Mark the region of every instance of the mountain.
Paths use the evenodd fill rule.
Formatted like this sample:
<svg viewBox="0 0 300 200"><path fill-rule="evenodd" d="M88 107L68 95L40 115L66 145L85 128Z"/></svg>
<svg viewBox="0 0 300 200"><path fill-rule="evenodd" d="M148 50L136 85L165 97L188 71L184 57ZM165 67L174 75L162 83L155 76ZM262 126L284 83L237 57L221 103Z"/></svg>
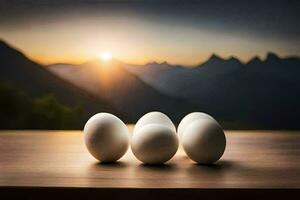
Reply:
<svg viewBox="0 0 300 200"><path fill-rule="evenodd" d="M108 62L92 61L80 65L60 64L48 66L43 66L32 61L19 51L13 48L4 42L0 42L0 82L7 82L11 83L27 93L36 96L52 93L62 104L70 106L81 105L84 109L86 117L101 111L111 112L118 115L126 122L135 122L140 116L149 111L158 110L166 113L177 123L186 113L194 111L202 111L213 115L221 124L224 128L253 129L300 129L299 121L300 117L300 59L296 57L282 58L273 53L268 53L266 59L262 60L256 57L246 63L242 63L236 58L225 59L213 54L207 61L192 68L178 65L171 65L165 62L161 63L149 63L141 66L126 64L116 60L112 60Z"/></svg>
<svg viewBox="0 0 300 200"><path fill-rule="evenodd" d="M196 85L202 84L203 85L207 84L207 79L217 78L217 77L235 70L239 68L241 63L236 58L232 58L225 60L218 56L213 54L206 62L193 68L181 66L165 64L164 65L158 64L145 65L144 67L139 67L127 65L127 69L138 76L144 81L156 88L172 96L179 96L183 97L187 96L190 91L196 91L192 88Z"/></svg>
<svg viewBox="0 0 300 200"><path fill-rule="evenodd" d="M137 76L130 72L126 68L126 64L116 60L112 60L107 62L93 61L78 65L57 64L48 66L48 70L62 78L69 81L73 84L99 97L103 98L128 116L135 121L144 114L149 111L158 110L170 115L173 120L177 122L181 119L183 115L196 109L196 107L191 103L181 99L180 97L174 98L167 95L155 89L143 81Z"/></svg>
<svg viewBox="0 0 300 200"><path fill-rule="evenodd" d="M299 129L300 109L300 104L298 103L300 99L300 59L296 57L282 58L273 53L268 53L266 60L261 60L257 57L245 64L241 63L238 59L234 58L224 59L216 55L211 56L207 61L193 68L173 66L164 66L165 70L160 69L158 73L156 68L161 66L156 65L141 67L127 66L127 68L149 84L165 93L175 97L179 96L198 105L202 110L212 114L226 126L233 128L236 125L243 127L263 129ZM151 77L146 75L151 73Z"/></svg>
<svg viewBox="0 0 300 200"><path fill-rule="evenodd" d="M39 96L43 95L50 94L54 95L58 100L60 102L71 107L77 106L81 106L83 109L86 117L93 115L95 113L102 111L109 111L122 116L120 112L115 109L108 103L98 97L94 96L72 84L56 76L50 72L43 66L39 64L32 61L24 55L21 51L17 50L9 45L3 41L0 41L0 83L8 83L13 85L23 91L33 96Z"/></svg>

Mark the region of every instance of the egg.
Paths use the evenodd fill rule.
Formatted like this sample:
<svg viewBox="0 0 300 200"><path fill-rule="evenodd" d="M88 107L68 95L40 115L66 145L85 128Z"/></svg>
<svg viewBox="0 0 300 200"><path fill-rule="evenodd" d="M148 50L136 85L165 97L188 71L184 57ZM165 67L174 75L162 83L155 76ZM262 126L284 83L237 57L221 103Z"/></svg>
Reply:
<svg viewBox="0 0 300 200"><path fill-rule="evenodd" d="M85 144L87 148L91 155L97 159L102 162L112 162L116 161L122 157L126 152L128 148L129 144L129 136L128 129L124 123L117 117L111 114L107 113L98 113L90 118L86 123L84 127L84 138Z"/></svg>
<svg viewBox="0 0 300 200"><path fill-rule="evenodd" d="M144 115L139 119L135 125L133 132L133 133L135 132L141 127L145 125L152 124L158 124L163 125L169 128L175 133L176 133L176 128L175 126L168 116L163 113L155 111L151 112L150 112Z"/></svg>
<svg viewBox="0 0 300 200"><path fill-rule="evenodd" d="M134 133L131 140L131 148L133 153L137 159L144 163L149 164L162 164L166 162L172 158L175 154L178 148L178 141L177 134L170 128L164 125L158 124L149 124L141 127L137 130Z"/></svg>
<svg viewBox="0 0 300 200"><path fill-rule="evenodd" d="M189 114L184 117L181 121L178 126L177 132L179 137L180 138L183 132L188 125L195 120L204 118L205 119L211 119L216 121L213 117L208 114L201 112L193 112Z"/></svg>
<svg viewBox="0 0 300 200"><path fill-rule="evenodd" d="M211 119L207 118L202 118L195 120L188 125L184 130L181 136L181 143L184 150L189 158L194 161L200 164L211 164L215 162L220 159L223 154L225 150L226 144L226 139L223 130L219 124L215 121Z"/></svg>

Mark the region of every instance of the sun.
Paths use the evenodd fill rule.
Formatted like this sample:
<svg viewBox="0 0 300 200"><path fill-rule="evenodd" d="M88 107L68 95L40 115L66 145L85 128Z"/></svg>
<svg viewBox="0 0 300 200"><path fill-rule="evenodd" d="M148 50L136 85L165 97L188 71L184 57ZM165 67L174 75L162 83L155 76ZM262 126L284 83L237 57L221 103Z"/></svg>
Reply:
<svg viewBox="0 0 300 200"><path fill-rule="evenodd" d="M102 51L99 55L99 59L105 62L110 61L111 60L113 56L112 56L111 52L105 51L103 53Z"/></svg>

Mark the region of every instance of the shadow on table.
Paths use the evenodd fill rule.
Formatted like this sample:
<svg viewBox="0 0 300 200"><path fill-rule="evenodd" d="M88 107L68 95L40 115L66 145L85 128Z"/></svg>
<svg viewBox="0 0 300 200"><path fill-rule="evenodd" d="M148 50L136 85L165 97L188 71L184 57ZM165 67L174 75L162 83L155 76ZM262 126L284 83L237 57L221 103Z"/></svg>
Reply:
<svg viewBox="0 0 300 200"><path fill-rule="evenodd" d="M141 163L140 166L143 167L158 168L173 168L171 167L174 165L165 163L161 164L149 164Z"/></svg>
<svg viewBox="0 0 300 200"><path fill-rule="evenodd" d="M144 170L148 170L163 171L172 171L176 169L176 166L173 164L168 163L162 164L154 164L156 165L150 164L146 164L140 163L142 164L138 165L139 168Z"/></svg>
<svg viewBox="0 0 300 200"><path fill-rule="evenodd" d="M202 171L219 172L223 171L230 170L233 168L237 168L238 166L238 164L233 161L226 160L222 160L214 164L205 165L201 164L192 163L186 168L189 170L191 170L195 172L198 171ZM177 164L170 162L172 163L158 164L159 165L142 164L138 165L138 167L144 170L166 171L168 171L181 170L180 163L175 163Z"/></svg>
<svg viewBox="0 0 300 200"><path fill-rule="evenodd" d="M97 169L109 168L110 169L114 168L115 169L120 168L124 168L128 166L129 165L125 163L120 161L116 161L118 162L97 162L93 163L91 167Z"/></svg>
<svg viewBox="0 0 300 200"><path fill-rule="evenodd" d="M194 166L205 169L209 169L217 171L224 170L236 167L239 166L234 161L226 160L222 160L215 163L211 164L198 164L196 163L192 165Z"/></svg>
<svg viewBox="0 0 300 200"><path fill-rule="evenodd" d="M205 171L213 171L217 172L224 171L234 168L239 168L237 163L233 161L227 160L222 160L218 162L213 164L203 164L191 163L188 169L191 170L198 171L196 170ZM174 164L175 163L154 164L148 164L140 163L142 164L137 164L137 167L144 170L150 169L148 170L165 171L172 171L180 168L180 163ZM100 169L105 169L103 168L112 169L125 168L129 166L128 163L120 161L116 161L118 162L104 162L106 163L100 162L96 162L91 165L91 168Z"/></svg>

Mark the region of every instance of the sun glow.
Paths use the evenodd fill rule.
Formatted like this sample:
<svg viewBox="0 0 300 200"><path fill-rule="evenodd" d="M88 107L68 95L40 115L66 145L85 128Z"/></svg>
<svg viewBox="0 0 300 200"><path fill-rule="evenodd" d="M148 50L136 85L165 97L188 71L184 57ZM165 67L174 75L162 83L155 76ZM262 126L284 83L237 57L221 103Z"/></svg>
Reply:
<svg viewBox="0 0 300 200"><path fill-rule="evenodd" d="M113 57L111 53L107 51L103 52L102 51L99 55L99 59L105 62L110 61L112 58Z"/></svg>

